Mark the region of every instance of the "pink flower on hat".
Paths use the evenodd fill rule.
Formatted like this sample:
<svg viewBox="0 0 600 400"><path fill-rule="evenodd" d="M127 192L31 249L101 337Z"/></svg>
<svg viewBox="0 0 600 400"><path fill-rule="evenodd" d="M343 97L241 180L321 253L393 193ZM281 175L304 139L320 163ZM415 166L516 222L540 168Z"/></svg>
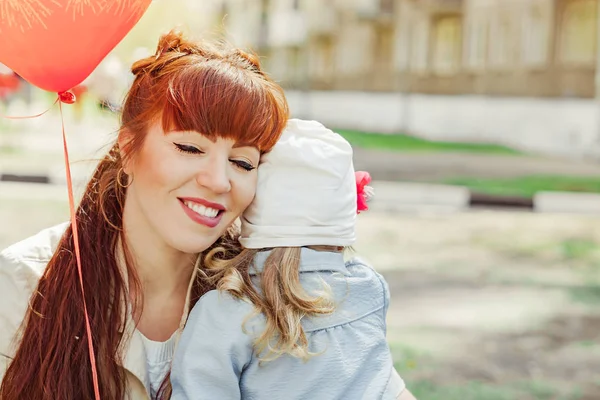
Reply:
<svg viewBox="0 0 600 400"><path fill-rule="evenodd" d="M358 215L361 211L367 211L368 207L367 203L373 195L373 188L367 185L371 182L371 177L369 173L365 171L356 171L355 174L356 179L357 199L357 211Z"/></svg>

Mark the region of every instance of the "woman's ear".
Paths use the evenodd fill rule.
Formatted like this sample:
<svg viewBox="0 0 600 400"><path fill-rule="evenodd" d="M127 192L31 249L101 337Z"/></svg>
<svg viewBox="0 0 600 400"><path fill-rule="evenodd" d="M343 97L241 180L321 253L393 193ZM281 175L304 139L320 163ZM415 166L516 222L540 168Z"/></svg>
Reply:
<svg viewBox="0 0 600 400"><path fill-rule="evenodd" d="M123 172L129 175L131 172L131 146L133 138L131 131L123 127L119 132L117 143L119 148L119 152L122 160Z"/></svg>

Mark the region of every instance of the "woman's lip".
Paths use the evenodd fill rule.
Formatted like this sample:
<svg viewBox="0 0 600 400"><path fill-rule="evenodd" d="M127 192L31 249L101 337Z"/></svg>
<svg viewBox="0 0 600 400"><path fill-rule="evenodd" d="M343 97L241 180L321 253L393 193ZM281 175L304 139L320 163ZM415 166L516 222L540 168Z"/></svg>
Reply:
<svg viewBox="0 0 600 400"><path fill-rule="evenodd" d="M213 218L204 216L197 213L191 209L185 204L184 200L180 199L180 203L183 210L190 219L195 222L202 225L212 228L216 227L220 222L225 211L220 210L216 217Z"/></svg>
<svg viewBox="0 0 600 400"><path fill-rule="evenodd" d="M189 201L192 202L203 205L206 207L209 207L218 210L222 211L226 211L226 207L218 203L214 203L201 198L191 197L180 197L179 199L183 202Z"/></svg>

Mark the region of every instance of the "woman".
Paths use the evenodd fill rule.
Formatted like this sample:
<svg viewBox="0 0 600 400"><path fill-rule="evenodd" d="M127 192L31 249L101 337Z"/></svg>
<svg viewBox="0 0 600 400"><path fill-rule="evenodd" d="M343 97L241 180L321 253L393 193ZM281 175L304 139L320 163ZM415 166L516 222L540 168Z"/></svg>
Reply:
<svg viewBox="0 0 600 400"><path fill-rule="evenodd" d="M85 292L96 356L100 391L102 399L143 398L166 398L169 393L168 372L177 337L193 304L206 290L195 277L198 255L214 244L227 246L229 227L254 198L260 155L273 147L288 120L288 107L282 90L262 72L257 58L237 49L191 43L172 31L161 38L155 55L137 62L132 69L135 79L124 103L121 128L115 146L99 164L85 192L77 212ZM94 399L94 392L71 227L61 224L0 252L0 355L1 399Z"/></svg>

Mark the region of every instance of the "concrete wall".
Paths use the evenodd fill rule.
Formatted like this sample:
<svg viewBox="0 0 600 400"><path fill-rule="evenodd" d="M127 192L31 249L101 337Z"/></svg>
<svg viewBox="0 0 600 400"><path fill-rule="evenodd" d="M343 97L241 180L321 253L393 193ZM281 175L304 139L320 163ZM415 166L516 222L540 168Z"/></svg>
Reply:
<svg viewBox="0 0 600 400"><path fill-rule="evenodd" d="M600 158L600 102L589 99L551 99L510 97L454 96L342 91L318 91L304 92L291 90L286 92L294 116L319 120L330 127L362 130L371 132L392 133L405 132L429 139L441 140L496 143L510 146L518 149L552 155Z"/></svg>

